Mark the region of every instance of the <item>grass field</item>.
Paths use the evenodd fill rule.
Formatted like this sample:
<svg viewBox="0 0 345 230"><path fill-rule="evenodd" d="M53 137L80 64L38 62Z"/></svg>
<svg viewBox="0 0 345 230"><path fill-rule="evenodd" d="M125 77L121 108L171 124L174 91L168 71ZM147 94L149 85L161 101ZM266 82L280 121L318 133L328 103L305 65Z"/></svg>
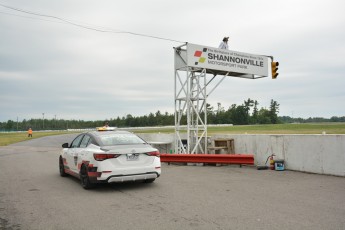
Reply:
<svg viewBox="0 0 345 230"><path fill-rule="evenodd" d="M0 146L4 146L15 143L32 139L43 137L45 136L58 135L70 133L72 132L62 131L55 131L53 132L34 132L32 138L28 138L28 136L27 132L20 132L4 133L0 133Z"/></svg>
<svg viewBox="0 0 345 230"><path fill-rule="evenodd" d="M224 128L220 127L212 127L208 129L208 134L246 134L244 133L251 134L321 134L324 132L327 134L345 134L345 123L305 123L301 124L287 124L265 125L256 125L225 127Z"/></svg>
<svg viewBox="0 0 345 230"><path fill-rule="evenodd" d="M324 132L327 134L345 134L345 123L305 123L301 124L287 124L265 125L252 125L217 127L212 127L208 128L208 135L223 134L321 134ZM4 146L22 141L28 140L27 133L25 132L20 133L14 132L16 133L0 133L0 146ZM161 129L149 130L136 130L135 133L173 133L175 129L171 128L166 128L162 127ZM37 138L45 136L66 134L72 132L34 132L33 138Z"/></svg>
<svg viewBox="0 0 345 230"><path fill-rule="evenodd" d="M306 123L302 124L283 124L261 125L248 125L230 126L208 127L208 135L221 134L321 134L324 132L327 134L345 134L345 123ZM142 133L153 133L157 132L166 133L173 133L175 129L171 128L163 128L162 129L148 130L139 130L135 132Z"/></svg>

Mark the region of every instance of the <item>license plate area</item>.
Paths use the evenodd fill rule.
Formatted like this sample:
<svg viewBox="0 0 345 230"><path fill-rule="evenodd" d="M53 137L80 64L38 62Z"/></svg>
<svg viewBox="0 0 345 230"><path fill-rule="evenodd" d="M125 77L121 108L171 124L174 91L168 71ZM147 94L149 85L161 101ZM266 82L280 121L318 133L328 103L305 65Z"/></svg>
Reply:
<svg viewBox="0 0 345 230"><path fill-rule="evenodd" d="M127 161L135 161L139 160L139 154L137 153L133 153L135 154L126 154Z"/></svg>

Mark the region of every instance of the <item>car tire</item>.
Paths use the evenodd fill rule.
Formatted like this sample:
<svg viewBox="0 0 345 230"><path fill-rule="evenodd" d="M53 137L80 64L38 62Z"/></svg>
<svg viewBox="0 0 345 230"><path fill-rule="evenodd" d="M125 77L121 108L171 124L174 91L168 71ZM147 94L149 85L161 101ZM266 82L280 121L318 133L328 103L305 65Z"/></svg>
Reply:
<svg viewBox="0 0 345 230"><path fill-rule="evenodd" d="M65 177L69 175L65 172L65 171L62 157L60 155L59 160L59 172L61 177Z"/></svg>
<svg viewBox="0 0 345 230"><path fill-rule="evenodd" d="M87 167L83 164L80 171L80 178L81 184L84 189L90 189L94 187L96 185L92 183L91 182L88 175L88 171Z"/></svg>
<svg viewBox="0 0 345 230"><path fill-rule="evenodd" d="M154 179L148 179L144 180L144 183L152 183L156 180Z"/></svg>

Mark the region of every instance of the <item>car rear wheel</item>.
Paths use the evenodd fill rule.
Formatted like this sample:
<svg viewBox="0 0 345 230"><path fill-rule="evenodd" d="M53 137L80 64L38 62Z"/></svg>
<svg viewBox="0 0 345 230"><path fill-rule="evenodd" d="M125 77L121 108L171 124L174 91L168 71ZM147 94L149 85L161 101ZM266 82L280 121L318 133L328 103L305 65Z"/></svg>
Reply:
<svg viewBox="0 0 345 230"><path fill-rule="evenodd" d="M94 187L96 185L92 183L91 183L89 178L88 173L87 167L83 164L80 171L80 176L81 184L84 189L89 189Z"/></svg>
<svg viewBox="0 0 345 230"><path fill-rule="evenodd" d="M67 175L65 171L62 157L60 155L59 160L59 168L60 176L62 177L66 177Z"/></svg>

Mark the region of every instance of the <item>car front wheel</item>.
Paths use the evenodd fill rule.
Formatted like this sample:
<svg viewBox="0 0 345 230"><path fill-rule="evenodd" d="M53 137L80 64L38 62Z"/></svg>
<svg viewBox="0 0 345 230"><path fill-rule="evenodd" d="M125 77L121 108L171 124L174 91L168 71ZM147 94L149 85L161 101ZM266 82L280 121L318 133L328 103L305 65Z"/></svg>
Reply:
<svg viewBox="0 0 345 230"><path fill-rule="evenodd" d="M67 175L65 171L62 157L60 155L59 160L59 168L60 176L62 177L66 177Z"/></svg>

